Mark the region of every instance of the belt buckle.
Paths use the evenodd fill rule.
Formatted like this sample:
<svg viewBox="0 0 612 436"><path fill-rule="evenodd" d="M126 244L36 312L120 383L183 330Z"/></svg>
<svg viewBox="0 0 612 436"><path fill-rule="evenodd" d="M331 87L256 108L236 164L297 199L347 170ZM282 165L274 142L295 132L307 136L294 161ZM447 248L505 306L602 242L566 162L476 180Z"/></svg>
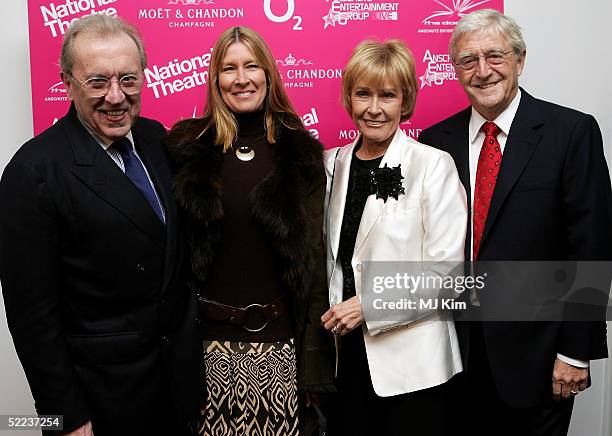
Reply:
<svg viewBox="0 0 612 436"><path fill-rule="evenodd" d="M258 303L254 303L249 305L244 308L244 318L245 322L242 326L245 331L252 333L256 333L261 331L267 327L268 321L266 315L264 306ZM263 324L259 327L254 329L250 328L245 323L248 322L248 315L249 311L255 309L260 309L264 320Z"/></svg>

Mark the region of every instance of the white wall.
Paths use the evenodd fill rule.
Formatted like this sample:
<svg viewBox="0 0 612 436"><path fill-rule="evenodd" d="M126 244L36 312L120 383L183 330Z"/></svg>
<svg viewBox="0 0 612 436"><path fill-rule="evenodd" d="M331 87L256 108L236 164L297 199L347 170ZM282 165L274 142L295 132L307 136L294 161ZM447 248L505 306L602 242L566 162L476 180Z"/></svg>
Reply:
<svg viewBox="0 0 612 436"><path fill-rule="evenodd" d="M612 83L609 79L612 61L610 18L612 14L612 3L608 0L591 0L580 2L568 0L506 0L506 13L516 19L523 29L527 47L526 67L520 82L525 89L537 97L575 108L594 115L598 121L602 131L606 156L609 166L612 161ZM577 398L570 430L572 436L612 436L612 359L593 362L592 369L593 386ZM609 347L612 352L612 323L608 323Z"/></svg>
<svg viewBox="0 0 612 436"><path fill-rule="evenodd" d="M527 63L521 82L528 91L538 97L576 108L594 115L602 128L608 161L612 158L612 83L609 79L612 55L610 47L611 35L608 22L612 16L612 4L605 0L592 0L581 2L566 0L506 0L506 12L517 20L523 28L528 47ZM0 84L4 98L0 107L3 139L0 149L0 171L20 145L32 136L32 125L26 0L14 0L0 3L0 13L4 20L0 29L0 44L3 61ZM576 436L612 436L612 360L607 360L593 363L593 387L579 396L572 421L571 435ZM0 414L33 413L33 402L24 375L15 353L4 315L0 316ZM0 313L4 314L4 303L0 301ZM20 432L20 436L30 436L35 433Z"/></svg>
<svg viewBox="0 0 612 436"><path fill-rule="evenodd" d="M0 16L4 18L0 30L0 52L3 60L0 72L0 85L3 96L0 112L1 128L4 133L0 148L0 169L4 169L5 164L20 145L33 135L32 120L27 14L26 0L0 2ZM33 401L21 366L17 358L15 350L7 328L3 300L0 299L0 387L0 414L27 414L34 413ZM32 436L39 433L25 431L19 432L21 436ZM7 431L0 431L0 434L11 434Z"/></svg>

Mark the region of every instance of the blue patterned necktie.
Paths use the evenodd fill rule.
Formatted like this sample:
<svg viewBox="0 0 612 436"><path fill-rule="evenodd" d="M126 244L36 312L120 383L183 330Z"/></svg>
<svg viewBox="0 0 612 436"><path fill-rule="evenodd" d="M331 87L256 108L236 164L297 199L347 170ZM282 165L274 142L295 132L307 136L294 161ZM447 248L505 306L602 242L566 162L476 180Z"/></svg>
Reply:
<svg viewBox="0 0 612 436"><path fill-rule="evenodd" d="M128 139L124 137L112 144L112 145L120 154L124 163L125 173L133 183L142 193L160 220L164 222L161 207L142 163L135 154L132 145Z"/></svg>

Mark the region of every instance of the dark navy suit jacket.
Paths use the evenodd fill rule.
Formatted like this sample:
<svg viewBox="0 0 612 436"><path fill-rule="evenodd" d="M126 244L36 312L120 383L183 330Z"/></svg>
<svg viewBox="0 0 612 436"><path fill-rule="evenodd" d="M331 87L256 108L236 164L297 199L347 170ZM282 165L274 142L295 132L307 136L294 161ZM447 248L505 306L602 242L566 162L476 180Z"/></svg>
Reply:
<svg viewBox="0 0 612 436"><path fill-rule="evenodd" d="M183 248L177 220L177 211L171 192L171 176L161 143L165 130L159 122L138 118L132 129L135 146L152 180L166 214L166 224L160 221L142 194L86 130L72 106L69 113L50 128L21 147L5 169L0 185L0 274L9 328L32 391L38 414L63 414L65 433L92 419L96 434L120 434L137 424L137 433L165 418L158 412L168 406L188 417L199 406L198 370L199 354L194 298L182 282ZM167 410L167 416L174 416L175 410Z"/></svg>
<svg viewBox="0 0 612 436"><path fill-rule="evenodd" d="M589 115L537 99L522 90L521 101L509 132L480 247L478 261L521 261L612 260L612 197L609 174L604 156L601 133L595 119ZM602 322L491 322L482 324L487 352L493 377L502 398L514 407L528 407L550 398L552 369L557 353L577 359L587 360L607 357L606 324ZM470 188L468 132L471 107L423 131L418 141L443 149L452 155L469 198ZM458 323L463 356L466 365L469 352L469 334L466 328L469 324ZM495 298L495 294L481 300L483 312ZM466 242L466 259L469 259L470 244ZM471 238L468 229L467 242Z"/></svg>

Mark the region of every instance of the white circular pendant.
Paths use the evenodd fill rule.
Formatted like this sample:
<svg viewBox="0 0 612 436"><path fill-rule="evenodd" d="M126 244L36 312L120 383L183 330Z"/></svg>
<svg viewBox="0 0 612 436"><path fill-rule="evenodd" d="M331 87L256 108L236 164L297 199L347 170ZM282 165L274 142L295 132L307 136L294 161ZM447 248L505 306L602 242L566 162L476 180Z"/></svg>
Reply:
<svg viewBox="0 0 612 436"><path fill-rule="evenodd" d="M247 146L241 146L236 149L236 155L239 160L244 161L249 161L253 159L255 155L255 152L251 147Z"/></svg>

